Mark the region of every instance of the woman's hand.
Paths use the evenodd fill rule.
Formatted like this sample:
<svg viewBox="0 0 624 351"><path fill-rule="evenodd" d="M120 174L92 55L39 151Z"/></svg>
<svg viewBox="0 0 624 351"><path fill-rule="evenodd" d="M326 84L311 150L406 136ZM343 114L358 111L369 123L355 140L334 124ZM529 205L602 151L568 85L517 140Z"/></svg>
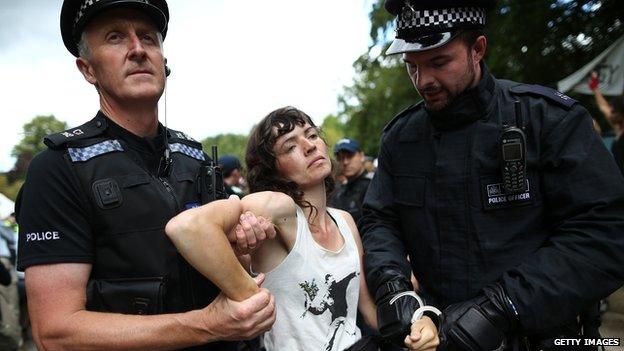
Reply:
<svg viewBox="0 0 624 351"><path fill-rule="evenodd" d="M412 324L411 329L411 333L404 340L404 345L410 350L435 351L439 343L438 333L435 325L429 317L425 316Z"/></svg>
<svg viewBox="0 0 624 351"><path fill-rule="evenodd" d="M276 234L275 227L271 221L261 216L256 216L251 212L248 211L240 215L239 222L230 232L227 236L237 256L247 255L253 252L265 240L274 238Z"/></svg>

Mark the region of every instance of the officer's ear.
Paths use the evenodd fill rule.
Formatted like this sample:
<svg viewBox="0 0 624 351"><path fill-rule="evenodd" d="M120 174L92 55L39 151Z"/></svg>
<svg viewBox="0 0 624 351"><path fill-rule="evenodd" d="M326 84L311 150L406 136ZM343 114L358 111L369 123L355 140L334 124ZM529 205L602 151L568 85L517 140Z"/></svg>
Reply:
<svg viewBox="0 0 624 351"><path fill-rule="evenodd" d="M89 62L89 61L79 56L76 60L76 65L79 70L82 74L85 79L86 80L90 83L94 85L97 85L97 79L94 73L93 67Z"/></svg>
<svg viewBox="0 0 624 351"><path fill-rule="evenodd" d="M472 58L474 63L477 64L484 58L486 51L487 45L487 41L486 36L482 35L478 37L477 38L473 46L472 47L471 52Z"/></svg>

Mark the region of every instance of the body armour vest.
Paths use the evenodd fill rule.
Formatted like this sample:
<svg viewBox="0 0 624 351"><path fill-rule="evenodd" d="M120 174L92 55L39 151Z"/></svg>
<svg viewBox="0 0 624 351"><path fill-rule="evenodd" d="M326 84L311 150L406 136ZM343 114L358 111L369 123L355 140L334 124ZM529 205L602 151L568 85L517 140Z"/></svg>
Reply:
<svg viewBox="0 0 624 351"><path fill-rule="evenodd" d="M168 139L172 162L166 175L155 175L145 169L133 153L127 152L127 143L123 140L113 138L106 133L107 119L100 115L80 127L45 137L47 147L66 150L65 158L74 172L86 195L85 204L89 208L93 240L94 259L87 289L87 310L129 314L157 314L182 312L205 307L219 294L219 289L186 262L166 235L164 229L169 219L186 209L200 205L197 178L200 168L206 161L201 144L187 137L184 133L168 130Z"/></svg>

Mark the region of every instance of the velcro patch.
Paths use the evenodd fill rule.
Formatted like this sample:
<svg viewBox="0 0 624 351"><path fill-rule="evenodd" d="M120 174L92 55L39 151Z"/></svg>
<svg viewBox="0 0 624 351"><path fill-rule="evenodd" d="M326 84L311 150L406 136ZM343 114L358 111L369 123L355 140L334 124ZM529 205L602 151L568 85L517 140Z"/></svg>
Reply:
<svg viewBox="0 0 624 351"><path fill-rule="evenodd" d="M521 84L510 88L510 92L517 94L533 94L541 96L546 98L552 102L559 104L568 109L572 107L577 101L562 93L554 89L539 85Z"/></svg>

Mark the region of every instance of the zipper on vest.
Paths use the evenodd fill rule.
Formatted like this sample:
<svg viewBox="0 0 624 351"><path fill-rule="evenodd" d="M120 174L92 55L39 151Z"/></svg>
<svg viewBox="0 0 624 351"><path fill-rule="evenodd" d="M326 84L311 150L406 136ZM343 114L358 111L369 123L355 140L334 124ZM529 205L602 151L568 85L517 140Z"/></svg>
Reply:
<svg viewBox="0 0 624 351"><path fill-rule="evenodd" d="M190 300L190 305L185 307L193 309L197 308L196 298L194 292L194 285L193 283L191 267L178 252L178 259L181 265L180 270L180 280L185 282L188 289L187 295ZM176 214L181 212L179 203L177 198L171 186L165 178L161 177L154 177L159 180L167 192L171 197L175 206Z"/></svg>
<svg viewBox="0 0 624 351"><path fill-rule="evenodd" d="M174 207L175 205L176 214L181 212L180 207L177 198L171 186L167 181L165 178L159 177L158 178L163 185L166 191L171 197L173 201Z"/></svg>

